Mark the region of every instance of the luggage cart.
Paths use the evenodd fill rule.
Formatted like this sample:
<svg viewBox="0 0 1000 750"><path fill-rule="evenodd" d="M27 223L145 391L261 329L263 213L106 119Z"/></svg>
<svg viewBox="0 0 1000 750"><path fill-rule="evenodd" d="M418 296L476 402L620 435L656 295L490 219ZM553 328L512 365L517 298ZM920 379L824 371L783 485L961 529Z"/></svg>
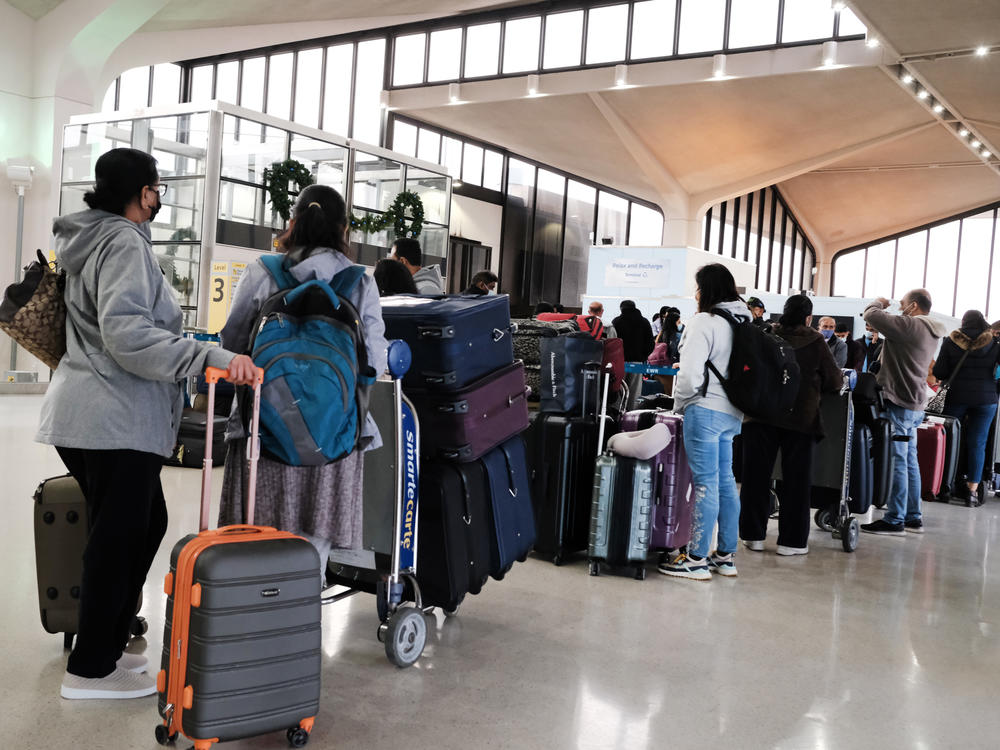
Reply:
<svg viewBox="0 0 1000 750"><path fill-rule="evenodd" d="M377 421L393 422L391 431L380 424L384 446L376 452L382 460L366 461L364 500L365 549L361 551L332 550L326 576L329 587L323 594L322 604L330 604L362 592L374 594L379 622L377 637L384 645L387 658L398 667L408 667L417 661L424 648L427 630L419 587L416 577L418 532L419 474L419 426L414 407L402 392L402 379L413 361L409 346L401 340L393 340L388 347L388 369L392 382L377 381L372 392L372 409ZM412 594L414 605L404 605L404 595ZM335 587L346 587L347 591L333 592ZM386 472L386 464L391 464L392 472Z"/></svg>
<svg viewBox="0 0 1000 750"><path fill-rule="evenodd" d="M832 534L834 539L840 539L845 552L851 553L857 549L860 533L860 521L851 514L849 507L850 499L849 492L854 426L854 406L851 392L856 382L856 378L845 375L844 386L836 396L830 394L824 395L821 410L835 402L847 404L843 407L844 419L844 458L839 491L839 501L816 511L814 521L819 528Z"/></svg>

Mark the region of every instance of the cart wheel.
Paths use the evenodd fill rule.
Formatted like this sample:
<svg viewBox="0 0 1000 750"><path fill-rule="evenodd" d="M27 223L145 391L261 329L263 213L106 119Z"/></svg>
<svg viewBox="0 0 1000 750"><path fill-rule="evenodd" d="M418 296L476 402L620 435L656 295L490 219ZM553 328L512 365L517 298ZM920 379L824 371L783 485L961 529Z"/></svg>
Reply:
<svg viewBox="0 0 1000 750"><path fill-rule="evenodd" d="M556 554L553 558L552 562L556 566L561 566L563 562L563 558L560 554Z"/></svg>
<svg viewBox="0 0 1000 750"><path fill-rule="evenodd" d="M287 730L286 734L290 747L297 748L305 747L309 740L310 735L308 731L300 727L292 727Z"/></svg>
<svg viewBox="0 0 1000 750"><path fill-rule="evenodd" d="M385 636L385 649L388 659L398 667L405 668L415 663L422 653L426 640L426 624L422 612L414 607L403 607L396 611L388 620L388 628Z"/></svg>
<svg viewBox="0 0 1000 750"><path fill-rule="evenodd" d="M829 508L823 508L816 511L814 515L814 521L818 528L829 533L834 530L833 522L834 518L834 515Z"/></svg>
<svg viewBox="0 0 1000 750"><path fill-rule="evenodd" d="M595 560L591 560L589 566L589 572L591 576L600 576L600 565L599 561Z"/></svg>
<svg viewBox="0 0 1000 750"><path fill-rule="evenodd" d="M844 521L841 527L841 540L844 551L850 553L857 549L860 532L860 525L857 518L852 517Z"/></svg>
<svg viewBox="0 0 1000 750"><path fill-rule="evenodd" d="M162 724L160 724L155 727L154 733L157 743L164 746L174 743L177 737L177 731L171 734L166 726Z"/></svg>
<svg viewBox="0 0 1000 750"><path fill-rule="evenodd" d="M138 637L145 635L148 631L148 623L145 617L137 616L133 620L130 630L131 636Z"/></svg>

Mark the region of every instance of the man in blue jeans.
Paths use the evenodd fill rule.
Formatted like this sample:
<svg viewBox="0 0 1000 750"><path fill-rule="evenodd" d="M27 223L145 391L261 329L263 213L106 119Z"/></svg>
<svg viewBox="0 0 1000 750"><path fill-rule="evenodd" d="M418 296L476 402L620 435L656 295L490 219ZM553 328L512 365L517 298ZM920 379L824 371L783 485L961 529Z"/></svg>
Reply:
<svg viewBox="0 0 1000 750"><path fill-rule="evenodd" d="M893 431L892 445L894 460L891 490L886 511L882 519L861 526L862 531L874 534L904 536L906 531L922 534L921 483L917 454L917 429L923 420L926 397L926 379L930 365L937 351L940 339L949 333L944 323L930 319L931 297L925 289L915 289L904 295L900 302L901 315L886 313L891 301L885 298L877 298L863 313L864 319L884 340L877 381L883 390Z"/></svg>

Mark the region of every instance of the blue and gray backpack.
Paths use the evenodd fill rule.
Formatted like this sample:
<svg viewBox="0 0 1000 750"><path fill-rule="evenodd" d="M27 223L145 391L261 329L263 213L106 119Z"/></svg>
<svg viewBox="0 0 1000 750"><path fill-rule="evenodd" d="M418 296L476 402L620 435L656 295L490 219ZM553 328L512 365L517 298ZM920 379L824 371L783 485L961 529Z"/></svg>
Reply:
<svg viewBox="0 0 1000 750"><path fill-rule="evenodd" d="M285 257L274 255L260 258L276 282L279 290L264 302L250 340L250 354L256 364L264 370L260 414L260 440L263 453L293 467L323 465L347 456L358 446L376 373L369 365L359 313L349 299L366 272L362 266L353 266L335 275L331 281L313 280L298 282L284 266Z"/></svg>

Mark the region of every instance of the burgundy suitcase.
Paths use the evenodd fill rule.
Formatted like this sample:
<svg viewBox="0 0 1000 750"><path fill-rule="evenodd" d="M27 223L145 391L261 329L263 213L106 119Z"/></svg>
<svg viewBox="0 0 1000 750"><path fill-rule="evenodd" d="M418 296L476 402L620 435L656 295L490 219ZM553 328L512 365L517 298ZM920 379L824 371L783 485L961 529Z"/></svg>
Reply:
<svg viewBox="0 0 1000 750"><path fill-rule="evenodd" d="M607 339L603 341L604 345L602 365L607 371L607 365L611 365L611 374L612 378L610 387L612 392L617 393L621 390L625 375L625 367L624 346L623 341L619 338Z"/></svg>
<svg viewBox="0 0 1000 750"><path fill-rule="evenodd" d="M407 394L416 407L421 425L421 451L425 457L461 462L470 462L478 459L505 441L527 429L528 425L527 390L523 363L516 361L458 390L451 393L407 390Z"/></svg>
<svg viewBox="0 0 1000 750"><path fill-rule="evenodd" d="M937 423L925 423L920 425L917 431L917 445L918 461L921 478L921 494L923 500L935 500L940 492L944 474L947 443L944 425Z"/></svg>
<svg viewBox="0 0 1000 750"><path fill-rule="evenodd" d="M671 433L671 442L654 460L656 475L654 481L655 502L649 548L657 550L680 548L690 542L694 504L693 480L683 443L683 415L661 410L639 410L625 413L622 418L622 431L631 431L646 429L658 422L666 425Z"/></svg>

